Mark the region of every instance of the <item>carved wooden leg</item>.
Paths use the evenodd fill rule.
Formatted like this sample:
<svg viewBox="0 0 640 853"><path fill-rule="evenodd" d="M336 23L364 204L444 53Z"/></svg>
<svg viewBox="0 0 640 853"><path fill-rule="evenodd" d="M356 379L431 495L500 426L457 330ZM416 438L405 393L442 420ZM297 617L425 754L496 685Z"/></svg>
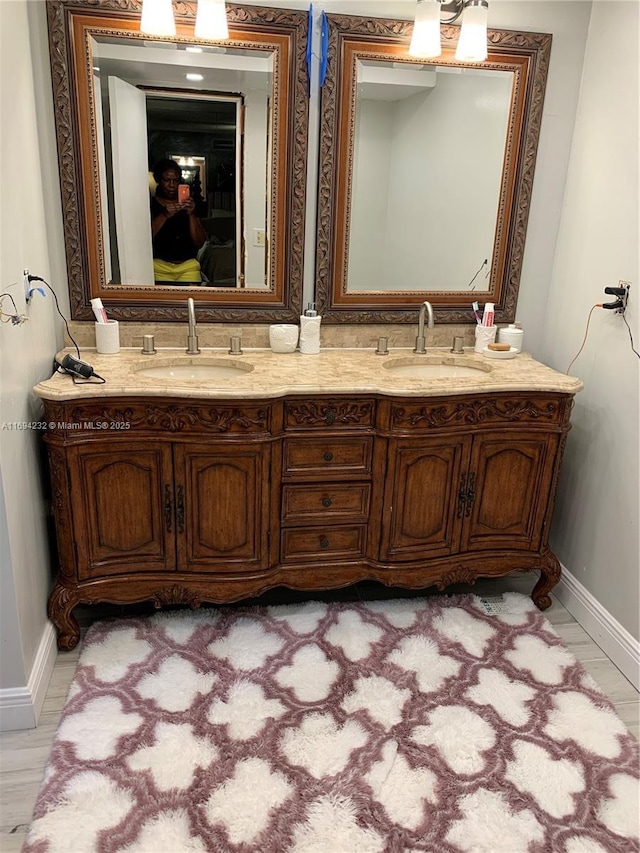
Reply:
<svg viewBox="0 0 640 853"><path fill-rule="evenodd" d="M79 601L74 591L58 583L54 588L49 599L48 608L48 615L58 631L57 647L63 651L70 651L76 647L80 638L80 626L71 612Z"/></svg>
<svg viewBox="0 0 640 853"><path fill-rule="evenodd" d="M543 562L541 566L541 575L532 592L531 596L534 603L540 610L545 610L552 605L551 599L549 593L554 586L558 583L561 575L561 567L559 561L551 551L549 549L544 555Z"/></svg>

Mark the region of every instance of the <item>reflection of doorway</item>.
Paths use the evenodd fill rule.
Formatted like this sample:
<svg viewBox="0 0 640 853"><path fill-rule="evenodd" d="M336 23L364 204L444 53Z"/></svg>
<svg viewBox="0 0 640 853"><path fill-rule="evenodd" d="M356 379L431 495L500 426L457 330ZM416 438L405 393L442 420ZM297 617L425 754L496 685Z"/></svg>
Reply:
<svg viewBox="0 0 640 853"><path fill-rule="evenodd" d="M150 172L155 162L167 158L174 160L181 168L183 181L191 185L198 212L207 233L207 240L199 254L204 285L226 287L242 286L244 281L243 256L243 210L240 183L243 152L242 117L245 98L241 95L218 93L197 93L165 89L146 91L148 158Z"/></svg>

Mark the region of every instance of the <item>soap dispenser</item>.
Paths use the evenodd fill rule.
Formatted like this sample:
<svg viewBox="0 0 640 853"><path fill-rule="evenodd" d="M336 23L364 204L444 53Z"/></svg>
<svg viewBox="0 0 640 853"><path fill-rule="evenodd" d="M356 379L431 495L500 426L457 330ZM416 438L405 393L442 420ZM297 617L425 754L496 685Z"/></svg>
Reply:
<svg viewBox="0 0 640 853"><path fill-rule="evenodd" d="M320 350L320 330L321 318L317 313L314 303L308 303L308 307L300 318L300 331L299 348L301 353L306 354L317 354Z"/></svg>

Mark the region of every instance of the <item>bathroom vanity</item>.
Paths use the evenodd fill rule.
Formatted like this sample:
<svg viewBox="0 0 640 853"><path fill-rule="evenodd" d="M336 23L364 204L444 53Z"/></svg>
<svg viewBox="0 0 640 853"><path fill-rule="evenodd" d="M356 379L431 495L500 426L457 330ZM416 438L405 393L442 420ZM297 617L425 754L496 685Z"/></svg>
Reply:
<svg viewBox="0 0 640 853"><path fill-rule="evenodd" d="M236 601L278 586L310 591L338 588L365 579L406 588L438 587L527 569L541 572L531 596L541 610L550 605L549 593L560 577L560 565L547 545L553 505L574 395L583 386L579 380L558 373L522 354L511 360L491 361L470 351L456 357L432 350L425 356L412 356L406 349L381 358L369 350L324 350L317 356L250 351L238 358L216 350L190 359L178 351L144 357L135 349L112 356L90 355L95 371L107 379L105 385L74 385L68 376L57 375L35 387L44 402L60 572L48 604L61 650L75 647L80 631L72 612L77 603L152 601L155 607ZM189 367L211 368L211 378L190 378Z"/></svg>

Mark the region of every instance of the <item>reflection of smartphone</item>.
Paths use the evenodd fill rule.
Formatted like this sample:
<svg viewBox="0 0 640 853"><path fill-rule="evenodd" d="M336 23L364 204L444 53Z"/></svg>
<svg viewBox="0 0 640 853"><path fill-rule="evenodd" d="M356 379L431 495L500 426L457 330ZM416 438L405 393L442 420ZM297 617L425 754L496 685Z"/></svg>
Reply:
<svg viewBox="0 0 640 853"><path fill-rule="evenodd" d="M189 186L185 184L178 185L178 199L179 203L187 202L190 198L190 190Z"/></svg>

